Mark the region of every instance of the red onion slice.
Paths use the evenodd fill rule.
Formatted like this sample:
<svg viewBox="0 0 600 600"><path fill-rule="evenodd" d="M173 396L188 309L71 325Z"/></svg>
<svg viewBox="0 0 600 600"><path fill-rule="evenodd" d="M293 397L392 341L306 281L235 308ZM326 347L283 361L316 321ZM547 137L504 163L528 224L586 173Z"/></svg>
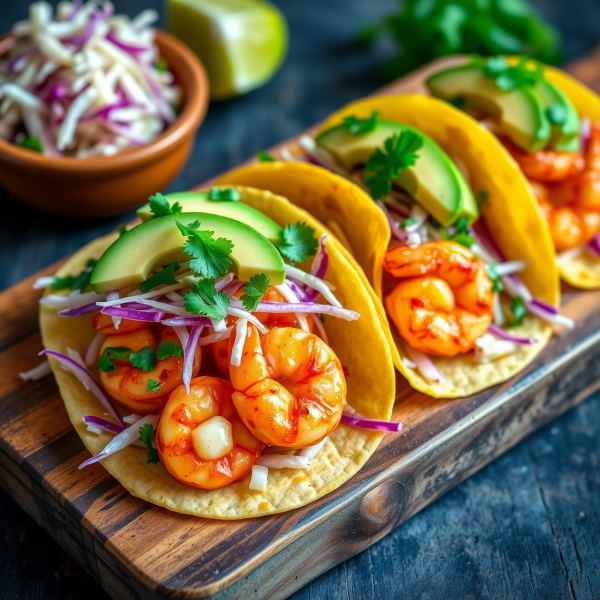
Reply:
<svg viewBox="0 0 600 600"><path fill-rule="evenodd" d="M502 339L524 345L529 345L537 342L536 338L531 338L521 337L514 335L500 328L493 324L490 324L488 331L494 335Z"/></svg>
<svg viewBox="0 0 600 600"><path fill-rule="evenodd" d="M212 322L209 318L205 317L176 317L162 320L161 323L166 326L176 327L183 326L193 326L200 325L212 327Z"/></svg>
<svg viewBox="0 0 600 600"><path fill-rule="evenodd" d="M370 419L346 413L342 413L341 422L348 425L359 427L365 429L393 432L398 432L402 430L402 423L398 423L380 420Z"/></svg>
<svg viewBox="0 0 600 600"><path fill-rule="evenodd" d="M117 420L119 424L123 424L122 418L114 403L106 394L102 388L92 375L90 371L68 356L59 352L51 350L43 350L38 354L53 356L87 388L113 417Z"/></svg>
<svg viewBox="0 0 600 600"><path fill-rule="evenodd" d="M108 307L104 307L101 312L110 316L120 318L124 318L129 320L147 322L157 322L164 318L164 313L159 311L144 311L129 309L117 306L110 306Z"/></svg>
<svg viewBox="0 0 600 600"><path fill-rule="evenodd" d="M125 427L113 423L104 419L91 415L83 416L83 420L86 425L92 425L112 434L117 435L123 431Z"/></svg>
<svg viewBox="0 0 600 600"><path fill-rule="evenodd" d="M257 307L256 312L267 313L304 313L323 314L344 319L348 321L355 321L360 317L360 313L352 310L329 305L321 304L313 302L308 304L304 302L295 304L271 302L260 302Z"/></svg>
<svg viewBox="0 0 600 600"><path fill-rule="evenodd" d="M199 337L202 331L203 327L202 325L194 325L192 329L185 348L184 353L183 382L186 388L186 392L190 394L190 384L192 377L193 368L195 353Z"/></svg>
<svg viewBox="0 0 600 600"><path fill-rule="evenodd" d="M84 355L84 362L87 367L91 367L95 365L95 364L98 359L99 350L105 337L102 333L97 333L88 347Z"/></svg>

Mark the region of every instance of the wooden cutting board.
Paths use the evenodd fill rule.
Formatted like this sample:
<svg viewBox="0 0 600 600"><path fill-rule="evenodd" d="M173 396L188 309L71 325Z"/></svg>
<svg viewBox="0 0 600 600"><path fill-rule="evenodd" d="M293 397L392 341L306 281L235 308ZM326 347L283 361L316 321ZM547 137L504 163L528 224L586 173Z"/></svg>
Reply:
<svg viewBox="0 0 600 600"><path fill-rule="evenodd" d="M249 599L284 598L329 569L369 546L435 499L528 435L600 388L600 291L582 293L566 289L563 312L577 321L575 330L560 333L527 370L509 382L471 397L455 400L435 400L414 391L400 380L393 419L405 423L401 434L386 434L378 450L356 476L340 488L302 509L259 519L228 522L207 520L173 513L130 496L99 464L79 472L76 466L90 456L71 426L52 376L36 383L23 383L17 374L38 364L37 352L42 348L37 324L38 292L31 288L35 278L55 271L56 264L0 294L0 485L43 527L115 598L188 598ZM428 71L453 61L445 58L390 85L377 93L409 93L423 91L422 82ZM592 55L573 64L568 70L600 92L599 64Z"/></svg>

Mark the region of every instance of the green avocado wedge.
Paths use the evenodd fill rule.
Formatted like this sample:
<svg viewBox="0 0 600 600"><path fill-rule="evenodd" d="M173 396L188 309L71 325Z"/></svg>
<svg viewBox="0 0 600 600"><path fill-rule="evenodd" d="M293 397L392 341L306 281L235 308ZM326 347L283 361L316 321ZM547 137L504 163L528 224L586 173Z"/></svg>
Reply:
<svg viewBox="0 0 600 600"><path fill-rule="evenodd" d="M286 270L282 257L272 243L255 229L244 223L227 217L199 212L191 212L165 216L150 220L131 229L118 238L104 253L96 265L91 276L91 285L98 294L138 285L146 280L154 267L169 264L174 261L185 262L193 258L182 251L186 239L177 226L177 220L185 226L199 220L201 230L214 232L214 238L224 238L230 240L234 246L230 256L233 262L230 270L242 280L247 281L254 275L263 273L270 277L272 285L284 283Z"/></svg>
<svg viewBox="0 0 600 600"><path fill-rule="evenodd" d="M551 124L546 113L546 106L535 89L528 86L518 87L509 91L502 90L496 84L495 79L485 76L485 66L471 64L438 71L426 80L426 85L432 95L441 99L449 101L461 100L466 106L497 119L506 135L516 146L528 152L533 152L544 148L549 141L552 131Z"/></svg>
<svg viewBox="0 0 600 600"><path fill-rule="evenodd" d="M231 202L215 201L208 198L208 194L203 192L180 192L165 195L166 200L171 204L178 201L181 206L183 213L194 212L200 212L223 216L240 221L252 227L267 238L271 243L277 247L280 241L282 228L259 211L241 202ZM152 212L148 203L137 210L138 217L145 222L152 219Z"/></svg>
<svg viewBox="0 0 600 600"><path fill-rule="evenodd" d="M317 144L329 152L339 164L349 171L364 164L377 148L382 148L386 139L394 135L398 135L410 130L422 138L423 144L414 165L401 172L393 181L394 186L406 192L444 226L450 225L459 218L465 216L472 222L479 216L475 199L464 177L452 160L432 139L413 127L392 121L378 120L374 129L364 134L354 134L344 125L336 126L321 133L315 140Z"/></svg>
<svg viewBox="0 0 600 600"><path fill-rule="evenodd" d="M576 109L571 101L558 86L547 80L542 80L536 85L535 90L540 97L546 108L546 113L552 125L552 132L548 148L560 152L580 152L580 120Z"/></svg>

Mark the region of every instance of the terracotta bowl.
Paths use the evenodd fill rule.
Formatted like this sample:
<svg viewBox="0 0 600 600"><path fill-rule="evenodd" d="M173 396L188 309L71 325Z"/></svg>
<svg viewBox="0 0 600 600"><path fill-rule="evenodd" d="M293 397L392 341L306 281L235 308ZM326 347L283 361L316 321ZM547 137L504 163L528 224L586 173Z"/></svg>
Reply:
<svg viewBox="0 0 600 600"><path fill-rule="evenodd" d="M157 31L156 42L183 92L183 108L176 121L151 143L113 156L81 159L69 157L50 157L26 150L0 139L0 185L9 193L26 203L47 212L76 217L100 217L122 213L147 201L148 196L160 191L175 177L185 164L193 147L196 132L205 115L209 99L209 85L206 72L194 53L176 38L162 31Z"/></svg>

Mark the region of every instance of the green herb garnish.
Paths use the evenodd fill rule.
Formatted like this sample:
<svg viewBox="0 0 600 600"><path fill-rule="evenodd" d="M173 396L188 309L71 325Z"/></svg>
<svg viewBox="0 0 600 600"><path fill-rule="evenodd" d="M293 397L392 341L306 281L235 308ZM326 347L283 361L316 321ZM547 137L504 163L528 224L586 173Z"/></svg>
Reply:
<svg viewBox="0 0 600 600"><path fill-rule="evenodd" d="M325 321L325 316L321 313L319 313L319 318L320 320L324 325Z"/></svg>
<svg viewBox="0 0 600 600"><path fill-rule="evenodd" d="M270 285L270 278L264 274L256 274L250 278L250 280L244 285L244 293L241 297L242 302L247 311L252 312L256 310L259 303L267 292Z"/></svg>
<svg viewBox="0 0 600 600"><path fill-rule="evenodd" d="M256 154L257 159L261 162L275 162L276 159L271 155L265 151L261 150L258 150Z"/></svg>
<svg viewBox="0 0 600 600"><path fill-rule="evenodd" d="M238 190L234 188L222 188L212 187L208 193L208 199L219 202L225 202L238 201L242 198Z"/></svg>
<svg viewBox="0 0 600 600"><path fill-rule="evenodd" d="M90 286L91 275L93 270L98 261L94 259L89 259L86 264L86 266L77 276L68 276L61 278L55 278L55 280L51 286L52 289L64 289L68 287L73 291L78 291L82 293Z"/></svg>
<svg viewBox="0 0 600 600"><path fill-rule="evenodd" d="M411 225L417 224L418 220L415 218L407 218L400 221L400 227L405 228Z"/></svg>
<svg viewBox="0 0 600 600"><path fill-rule="evenodd" d="M486 77L494 79L498 88L505 91L510 91L518 88L529 87L533 87L544 78L543 69L539 63L534 62L531 69L532 61L527 57L523 57L514 65L510 64L505 56L490 57L485 65L484 72Z"/></svg>
<svg viewBox="0 0 600 600"><path fill-rule="evenodd" d="M391 182L402 172L415 164L418 157L417 151L423 146L423 138L412 130L405 130L400 135L395 134L385 140L383 149L379 148L367 159L366 166L368 173L365 177L365 182L374 200L378 200L386 196L391 191Z"/></svg>
<svg viewBox="0 0 600 600"><path fill-rule="evenodd" d="M178 341L170 341L166 340L159 343L157 351L157 356L158 360L163 360L172 356L176 358L182 358L184 354L183 349L181 345Z"/></svg>
<svg viewBox="0 0 600 600"><path fill-rule="evenodd" d="M487 272L488 276L492 282L492 292L497 293L503 291L504 287L499 275L495 264L488 264L487 267Z"/></svg>
<svg viewBox="0 0 600 600"><path fill-rule="evenodd" d="M508 326L513 327L517 326L522 325L524 319L527 313L527 310L523 298L519 296L512 296L511 309L513 316L513 320L507 322Z"/></svg>
<svg viewBox="0 0 600 600"><path fill-rule="evenodd" d="M170 285L179 283L174 277L175 272L179 270L180 266L176 261L165 267L140 284L139 288L142 293L147 293L152 289L160 285Z"/></svg>
<svg viewBox="0 0 600 600"><path fill-rule="evenodd" d="M106 347L103 351L97 364L97 370L108 373L114 373L116 368L113 360L123 360L133 351L129 348L125 347Z"/></svg>
<svg viewBox="0 0 600 600"><path fill-rule="evenodd" d="M149 379L147 383L147 389L153 392L153 393L157 393L160 389L161 385L157 380L153 379Z"/></svg>
<svg viewBox="0 0 600 600"><path fill-rule="evenodd" d="M182 213L182 207L178 201L174 202L171 206L163 194L159 193L149 197L149 204L152 215L152 218L156 218L169 215Z"/></svg>
<svg viewBox="0 0 600 600"><path fill-rule="evenodd" d="M477 198L480 205L486 203L489 197L489 193L487 191L483 190L479 190L477 193Z"/></svg>
<svg viewBox="0 0 600 600"><path fill-rule="evenodd" d="M544 21L536 10L525 0L404 0L397 10L359 33L359 42L370 43L379 38L390 38L398 44L399 52L382 67L381 72L386 79L394 79L438 57L453 54L467 54L476 53L488 56L501 54L526 55L546 63L557 64L562 60L558 35L555 29Z"/></svg>
<svg viewBox="0 0 600 600"><path fill-rule="evenodd" d="M145 444L148 450L147 459L147 464L158 464L160 461L159 455L157 449L153 447L152 443L156 438L153 426L149 423L147 423L139 428L140 434L139 438L141 442Z"/></svg>
<svg viewBox="0 0 600 600"><path fill-rule="evenodd" d="M139 352L130 354L129 359L130 363L135 367L140 369L145 372L148 372L154 370L156 366L156 353L151 347L144 347Z"/></svg>
<svg viewBox="0 0 600 600"><path fill-rule="evenodd" d="M169 67L168 62L164 57L160 57L157 61L155 65L155 69L158 71L163 72L167 72L169 71Z"/></svg>
<svg viewBox="0 0 600 600"><path fill-rule="evenodd" d="M26 135L16 144L20 147L39 153L43 153L44 148L42 143L40 139L29 135Z"/></svg>
<svg viewBox="0 0 600 600"><path fill-rule="evenodd" d="M214 279L207 278L201 280L191 288L192 290L184 295L185 304L184 305L186 310L193 314L205 316L216 321L223 320L227 314L227 310L230 304L230 300L224 292L215 290Z"/></svg>
<svg viewBox="0 0 600 600"><path fill-rule="evenodd" d="M299 222L295 224L288 224L281 232L281 241L279 247L280 253L294 263L301 263L307 260L309 256L315 255L318 248L318 242L315 237L315 230L304 222Z"/></svg>
<svg viewBox="0 0 600 600"><path fill-rule="evenodd" d="M183 252L195 258L190 261L190 266L198 276L215 279L227 273L232 263L230 255L234 245L231 241L224 238L214 239L214 232L199 230L200 222L196 220L188 226L176 221L178 227L183 235L187 236L187 240L183 246Z"/></svg>
<svg viewBox="0 0 600 600"><path fill-rule="evenodd" d="M379 111L373 111L370 117L366 118L359 118L352 116L345 117L343 121L343 126L351 133L357 135L362 135L371 132L376 128L379 115Z"/></svg>

